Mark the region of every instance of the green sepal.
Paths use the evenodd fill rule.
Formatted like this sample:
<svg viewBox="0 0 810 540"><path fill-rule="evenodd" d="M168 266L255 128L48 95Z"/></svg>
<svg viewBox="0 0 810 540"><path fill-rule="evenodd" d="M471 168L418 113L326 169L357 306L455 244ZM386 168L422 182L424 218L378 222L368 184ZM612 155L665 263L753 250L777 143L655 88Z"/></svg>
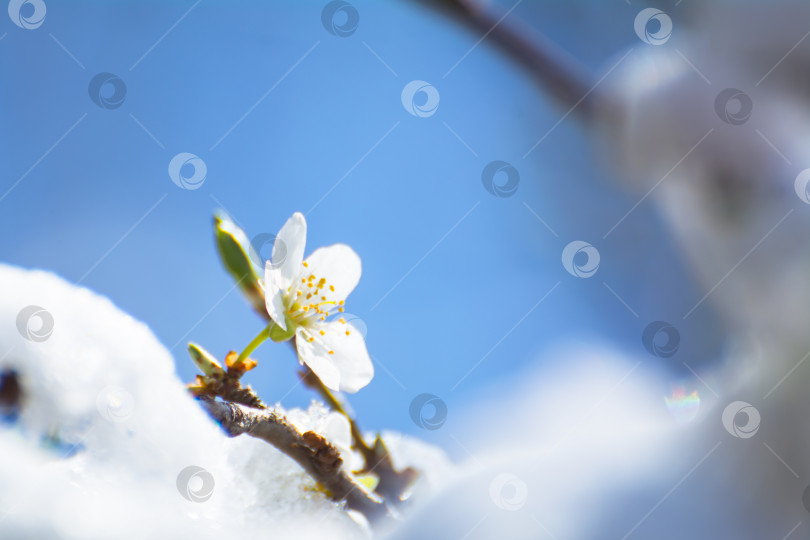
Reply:
<svg viewBox="0 0 810 540"><path fill-rule="evenodd" d="M296 335L295 334L296 325L287 317L285 321L286 322L287 330L282 329L279 325L273 324L270 330L270 339L276 342L284 342L289 340Z"/></svg>

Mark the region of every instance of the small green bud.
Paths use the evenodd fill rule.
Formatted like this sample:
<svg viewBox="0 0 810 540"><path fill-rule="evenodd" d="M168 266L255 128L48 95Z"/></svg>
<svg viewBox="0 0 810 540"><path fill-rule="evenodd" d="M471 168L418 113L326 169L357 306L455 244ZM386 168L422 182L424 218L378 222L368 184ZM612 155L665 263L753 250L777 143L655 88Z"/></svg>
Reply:
<svg viewBox="0 0 810 540"><path fill-rule="evenodd" d="M192 360L204 375L211 377L220 377L225 375L225 371L213 356L207 351L195 343L189 343L188 350Z"/></svg>
<svg viewBox="0 0 810 540"><path fill-rule="evenodd" d="M244 231L239 227L225 214L219 213L214 216L214 228L217 247L222 261L226 269L237 282L239 287L257 311L262 314L266 313L263 292L249 255L250 243Z"/></svg>

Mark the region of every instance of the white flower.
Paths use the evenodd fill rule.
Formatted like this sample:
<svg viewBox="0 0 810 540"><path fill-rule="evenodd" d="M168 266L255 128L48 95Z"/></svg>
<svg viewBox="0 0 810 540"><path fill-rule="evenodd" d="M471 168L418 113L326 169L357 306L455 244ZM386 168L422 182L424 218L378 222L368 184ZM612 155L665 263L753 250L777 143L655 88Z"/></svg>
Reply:
<svg viewBox="0 0 810 540"><path fill-rule="evenodd" d="M264 284L266 308L274 323L290 336L294 336L300 362L306 364L329 389L355 392L368 384L373 377L374 371L362 334L352 325L339 316L344 310L344 301L358 283L361 273L360 257L347 245L339 244L317 249L305 261L306 222L302 213L295 213L280 230L270 259L266 263ZM286 255L282 261L274 264L281 252L286 249Z"/></svg>

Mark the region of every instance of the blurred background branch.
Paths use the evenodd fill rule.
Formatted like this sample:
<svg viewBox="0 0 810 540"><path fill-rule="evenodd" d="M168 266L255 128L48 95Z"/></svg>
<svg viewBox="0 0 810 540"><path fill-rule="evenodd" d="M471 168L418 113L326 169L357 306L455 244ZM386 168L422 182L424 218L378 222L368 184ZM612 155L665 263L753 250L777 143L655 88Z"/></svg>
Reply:
<svg viewBox="0 0 810 540"><path fill-rule="evenodd" d="M584 99L589 93L593 85L587 72L574 57L516 17L509 20L508 16L517 4L507 11L494 4L473 0L415 0L417 4L426 7L481 36L476 45L485 40L495 46L534 77L543 89L565 107L570 108L576 107L576 113L582 117L588 117L591 112L588 102Z"/></svg>

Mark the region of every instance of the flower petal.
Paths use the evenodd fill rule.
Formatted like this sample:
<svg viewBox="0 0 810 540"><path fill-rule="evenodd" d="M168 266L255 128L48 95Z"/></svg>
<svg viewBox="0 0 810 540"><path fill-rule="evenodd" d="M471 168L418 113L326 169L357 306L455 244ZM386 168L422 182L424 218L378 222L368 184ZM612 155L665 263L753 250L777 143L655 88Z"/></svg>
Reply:
<svg viewBox="0 0 810 540"><path fill-rule="evenodd" d="M281 274L277 268L273 268L270 261L266 261L265 271L264 288L265 306L269 315L274 322L284 330L287 330L284 311L284 306L282 294L287 289L288 285L284 283Z"/></svg>
<svg viewBox="0 0 810 540"><path fill-rule="evenodd" d="M317 341L307 341L310 333L303 328L299 327L296 332L296 345L300 360L309 367L322 382L326 386L332 390L339 390L341 376L339 370L330 357L334 355L328 355L328 351Z"/></svg>
<svg viewBox="0 0 810 540"><path fill-rule="evenodd" d="M355 393L370 382L374 374L374 368L366 348L363 336L351 323L342 323L334 321L317 325L301 331L296 338L300 354L301 352L301 342L306 343L307 354L325 358L338 371L338 381L335 387L329 386L326 380L321 380L331 388L351 393ZM304 361L315 371L307 357L302 354ZM306 341L309 335L315 338L312 342Z"/></svg>
<svg viewBox="0 0 810 540"><path fill-rule="evenodd" d="M315 250L307 259L308 271L319 278L325 278L328 285L334 287L334 291L330 291L329 298L336 301L345 300L357 285L361 275L361 261L356 252L350 247L344 244L335 244L330 246Z"/></svg>
<svg viewBox="0 0 810 540"><path fill-rule="evenodd" d="M306 242L307 225L304 216L299 212L295 212L287 221L279 232L275 241L271 258L272 265L280 274L283 283L281 287L284 291L288 287L301 271Z"/></svg>

